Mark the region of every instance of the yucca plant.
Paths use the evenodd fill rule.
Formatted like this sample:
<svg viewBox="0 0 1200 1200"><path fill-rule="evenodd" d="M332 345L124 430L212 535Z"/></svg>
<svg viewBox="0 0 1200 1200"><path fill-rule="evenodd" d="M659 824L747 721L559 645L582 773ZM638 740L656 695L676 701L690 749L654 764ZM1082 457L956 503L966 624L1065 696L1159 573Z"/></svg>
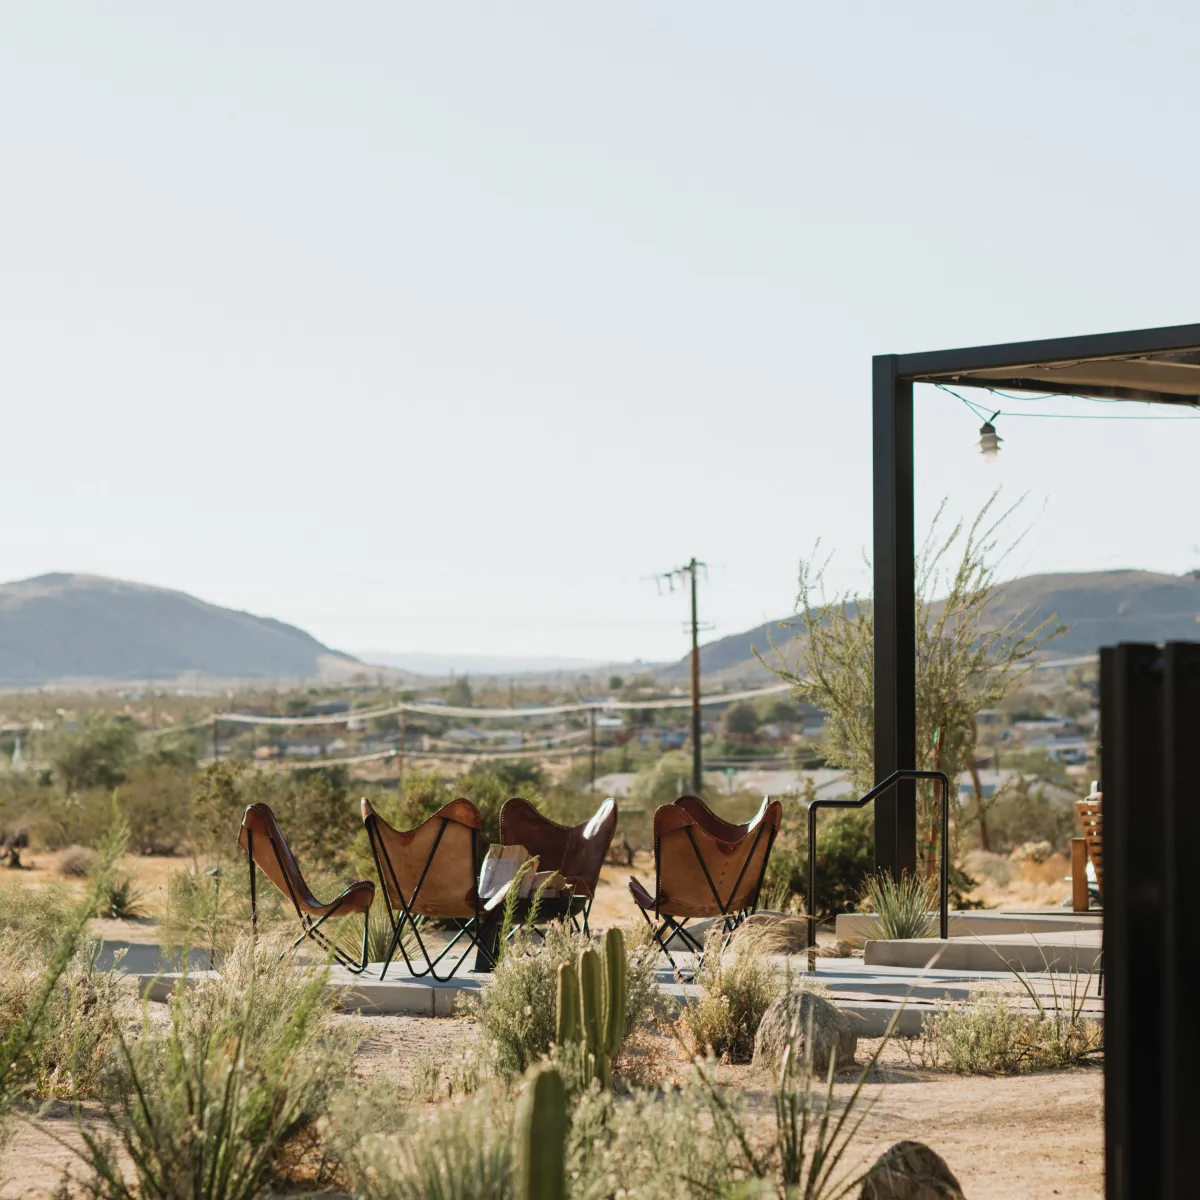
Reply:
<svg viewBox="0 0 1200 1200"><path fill-rule="evenodd" d="M113 879L103 891L96 915L104 918L129 920L143 916L143 898L142 893L132 876L125 875Z"/></svg>
<svg viewBox="0 0 1200 1200"><path fill-rule="evenodd" d="M935 929L934 916L930 911L937 902L937 887L934 879L903 873L898 880L888 872L881 872L869 877L861 897L860 908L875 915L867 937L883 940L898 940L933 937Z"/></svg>

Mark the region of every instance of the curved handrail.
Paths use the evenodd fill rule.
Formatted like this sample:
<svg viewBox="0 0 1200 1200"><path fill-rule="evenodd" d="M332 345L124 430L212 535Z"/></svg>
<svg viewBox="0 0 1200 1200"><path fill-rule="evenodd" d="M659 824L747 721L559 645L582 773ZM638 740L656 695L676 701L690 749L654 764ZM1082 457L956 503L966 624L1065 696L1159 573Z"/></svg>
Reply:
<svg viewBox="0 0 1200 1200"><path fill-rule="evenodd" d="M857 800L815 799L808 806L808 892L807 941L809 950L816 946L815 884L816 870L816 821L818 808L861 808L900 781L938 780L941 784L942 813L940 855L940 940L948 939L948 860L949 780L947 775L940 771L897 770Z"/></svg>

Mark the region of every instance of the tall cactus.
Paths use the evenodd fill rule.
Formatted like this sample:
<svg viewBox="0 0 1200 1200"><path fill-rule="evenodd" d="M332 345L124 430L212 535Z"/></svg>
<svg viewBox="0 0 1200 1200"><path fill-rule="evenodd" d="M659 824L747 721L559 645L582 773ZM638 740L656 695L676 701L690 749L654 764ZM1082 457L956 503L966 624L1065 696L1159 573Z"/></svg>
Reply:
<svg viewBox="0 0 1200 1200"><path fill-rule="evenodd" d="M622 932L613 928L607 931L603 938L601 954L591 947L579 951L577 970L568 963L560 966L558 975L557 1014L558 1045L577 1044L581 1047L585 1082L597 1077L603 1088L611 1088L611 1061L624 1042L627 1018L627 959ZM571 985L577 980L576 996L570 997Z"/></svg>
<svg viewBox="0 0 1200 1200"><path fill-rule="evenodd" d="M565 1143L568 1126L567 1098L563 1079L555 1067L541 1066L532 1068L526 1077L526 1085L518 1100L514 1123L516 1192L517 1200L566 1200Z"/></svg>
<svg viewBox="0 0 1200 1200"><path fill-rule="evenodd" d="M577 972L573 963L565 962L559 965L557 976L556 1015L556 1042L559 1046L577 1042L579 1035L579 985Z"/></svg>

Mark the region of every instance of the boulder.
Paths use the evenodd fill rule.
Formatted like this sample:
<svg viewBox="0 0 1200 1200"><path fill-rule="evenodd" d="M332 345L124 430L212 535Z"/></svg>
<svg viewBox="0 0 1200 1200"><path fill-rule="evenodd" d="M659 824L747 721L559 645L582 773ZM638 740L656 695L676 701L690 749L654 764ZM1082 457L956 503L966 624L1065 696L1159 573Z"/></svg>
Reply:
<svg viewBox="0 0 1200 1200"><path fill-rule="evenodd" d="M876 1161L864 1177L858 1200L965 1200L959 1183L943 1159L927 1145L913 1141L901 1141L893 1146Z"/></svg>
<svg viewBox="0 0 1200 1200"><path fill-rule="evenodd" d="M827 999L801 988L794 988L771 1004L762 1018L755 1038L754 1062L777 1070L794 1029L795 1053L804 1056L811 1012L813 1071L823 1073L828 1070L831 1054L836 1048L836 1060L839 1067L853 1063L857 1044L857 1035L852 1031L848 1019Z"/></svg>

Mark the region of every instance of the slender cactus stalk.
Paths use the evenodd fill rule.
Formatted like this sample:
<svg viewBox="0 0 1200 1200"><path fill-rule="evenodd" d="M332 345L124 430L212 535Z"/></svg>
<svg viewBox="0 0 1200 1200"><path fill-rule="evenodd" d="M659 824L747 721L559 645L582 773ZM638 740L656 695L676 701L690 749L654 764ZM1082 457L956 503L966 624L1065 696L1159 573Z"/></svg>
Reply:
<svg viewBox="0 0 1200 1200"><path fill-rule="evenodd" d="M553 1066L534 1067L527 1076L526 1086L518 1101L515 1118L516 1194L519 1200L566 1200L565 1162L565 1142L568 1125L566 1091L561 1075Z"/></svg>

